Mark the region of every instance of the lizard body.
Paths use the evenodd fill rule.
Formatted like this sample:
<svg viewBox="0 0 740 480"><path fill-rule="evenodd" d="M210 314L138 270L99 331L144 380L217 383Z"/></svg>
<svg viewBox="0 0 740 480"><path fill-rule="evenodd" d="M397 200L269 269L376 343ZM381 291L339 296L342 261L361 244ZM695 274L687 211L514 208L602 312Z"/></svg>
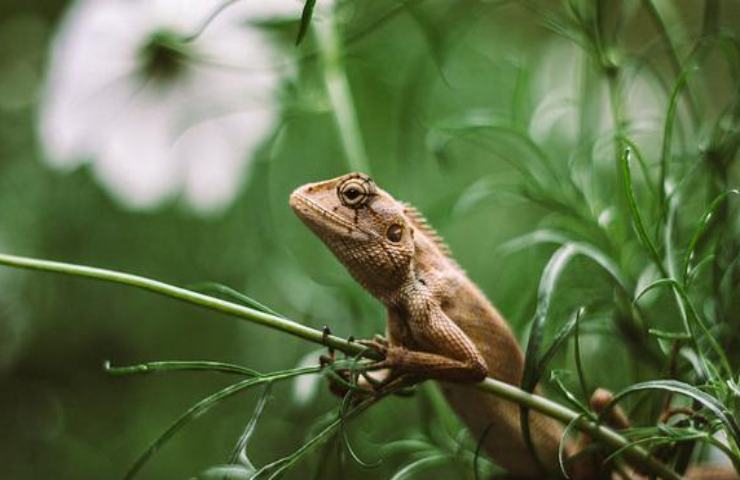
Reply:
<svg viewBox="0 0 740 480"><path fill-rule="evenodd" d="M419 380L428 379L438 380L445 397L476 438L483 438L483 447L495 462L517 478L542 478L543 473L525 443L520 426L518 405L477 390L473 384L489 376L516 386L520 386L525 357L510 328L501 315L452 258L446 245L413 207L398 201L377 186L368 175L353 173L325 181L303 185L290 194L290 205L299 218L322 240L362 286L385 305L387 312L387 343L367 342L379 349L386 359L379 363L390 370L389 375L400 375ZM561 424L536 412L529 412L531 437L541 464L555 475L558 470L558 446L564 432ZM571 477L577 480L604 478L599 472L601 460L597 457L581 459L572 465ZM739 479L733 470L699 467L691 467L685 477L695 480ZM612 399L609 392L598 388L591 399L592 410L599 412ZM627 428L629 422L618 407L604 420L614 428ZM578 446L566 445L566 456L587 445L590 440L582 436ZM644 478L635 471L629 478Z"/></svg>
<svg viewBox="0 0 740 480"><path fill-rule="evenodd" d="M514 475L535 478L541 474L522 438L518 405L477 391L471 384L490 376L514 385L520 385L524 363L522 350L504 319L451 257L445 245L414 208L400 202L376 186L368 176L357 173L299 187L290 197L290 205L299 217L332 251L361 285L384 304L388 312L386 365L394 372L441 381L441 388L447 400L477 438L487 429L483 446L493 460ZM552 469L557 469L557 450L563 429L558 423L533 411L530 415L531 433L540 459Z"/></svg>

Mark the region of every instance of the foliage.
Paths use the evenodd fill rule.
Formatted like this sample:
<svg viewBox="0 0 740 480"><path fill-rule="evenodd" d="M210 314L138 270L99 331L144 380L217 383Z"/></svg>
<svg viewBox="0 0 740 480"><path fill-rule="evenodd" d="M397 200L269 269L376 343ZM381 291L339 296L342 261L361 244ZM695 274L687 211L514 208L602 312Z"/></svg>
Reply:
<svg viewBox="0 0 740 480"><path fill-rule="evenodd" d="M317 329L328 324L337 336L367 337L382 330L383 310L359 288L287 209L287 194L300 183L345 173L349 162L364 163L382 187L419 207L442 233L467 271L510 321L527 348L526 389L539 385L586 418L599 418L587 401L596 386L610 388L635 424L624 434L680 471L698 458L722 456L740 466L737 415L740 315L740 225L738 221L740 68L736 5L730 1L677 2L529 1L521 2L398 0L339 2L331 15L334 36L321 37L322 4L306 1L303 19L262 26L296 54L297 77L283 85L281 127L257 154L238 201L216 219L196 218L175 203L149 214L132 214L108 200L85 169L63 174L49 172L41 164L34 134L34 94L21 95L17 83L37 86L44 63L43 47L63 5L61 0L34 7L18 1L3 4L0 63L0 113L0 250L134 271L184 284L217 280L196 289L276 317L289 316ZM289 379L318 370L298 365L310 347L257 326L211 320L209 313L87 282L0 271L0 388L13 394L2 399L0 459L9 478L95 478L123 474L143 451L152 456L140 478L165 478L204 472L199 478L248 478L253 474L324 478L423 478L432 469L438 477L483 478L495 472L434 390L425 385L410 398L389 398L361 412L340 404L320 387L302 404ZM131 382L105 376L97 367L107 357L125 363L198 356L219 362L147 363L132 372L166 369L223 369L245 378L224 387L221 376L194 372L193 382L148 375ZM223 399L256 385L275 386L226 404L203 422L190 422ZM169 439L185 423L189 430Z"/></svg>

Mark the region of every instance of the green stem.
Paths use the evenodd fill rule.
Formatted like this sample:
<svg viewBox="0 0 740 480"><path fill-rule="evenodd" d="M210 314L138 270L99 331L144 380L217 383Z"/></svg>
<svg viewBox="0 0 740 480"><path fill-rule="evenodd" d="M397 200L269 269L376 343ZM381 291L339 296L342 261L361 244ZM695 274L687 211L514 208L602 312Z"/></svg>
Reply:
<svg viewBox="0 0 740 480"><path fill-rule="evenodd" d="M20 268L66 274L126 285L145 290L230 315L277 330L354 355L360 354L368 349L360 345L332 335L326 335L320 331L290 320L224 300L144 277L111 270L4 254L0 254L0 264ZM363 353L366 357L379 359L378 355L370 351Z"/></svg>
<svg viewBox="0 0 740 480"><path fill-rule="evenodd" d="M354 171L369 173L369 166L357 118L350 87L345 70L342 64L340 39L334 9L327 9L325 17L312 22L316 36L319 51L323 64L324 79L342 144L350 167Z"/></svg>
<svg viewBox="0 0 740 480"><path fill-rule="evenodd" d="M682 68L678 53L674 42L662 17L655 4L654 0L643 0L643 3L656 29L665 42L667 49L669 62L674 73L679 78L682 74ZM689 88L687 88L684 92L687 103L694 125L697 125L700 119L696 102Z"/></svg>
<svg viewBox="0 0 740 480"><path fill-rule="evenodd" d="M373 359L379 359L378 354L356 343L339 338L286 319L213 297L144 277L110 270L91 267L11 255L0 253L0 264L12 267L65 274L88 278L135 287L223 313L228 314L320 344L340 350L351 355L360 355ZM624 448L624 456L632 463L640 466L643 471L657 475L667 480L679 480L680 476L663 464L652 457L642 448L631 446L629 441L614 431L583 418L576 420L578 413L546 398L525 392L519 388L492 378L487 378L476 386L482 391L527 407L566 424L573 422L575 427L614 450Z"/></svg>
<svg viewBox="0 0 740 480"><path fill-rule="evenodd" d="M566 424L573 422L575 428L589 435L610 448L610 450L624 449L623 454L630 463L641 466L645 471L665 479L678 480L682 478L678 474L651 456L643 448L631 445L630 441L613 430L585 418L580 414L566 407L540 396L528 393L516 387L492 378L488 378L476 386L481 390L527 407Z"/></svg>

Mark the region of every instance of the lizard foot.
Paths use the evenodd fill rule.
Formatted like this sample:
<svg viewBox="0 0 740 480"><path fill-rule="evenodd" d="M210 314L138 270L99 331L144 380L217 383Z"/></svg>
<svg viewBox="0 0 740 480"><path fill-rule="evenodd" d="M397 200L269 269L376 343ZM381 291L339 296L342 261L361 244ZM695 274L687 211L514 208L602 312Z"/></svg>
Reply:
<svg viewBox="0 0 740 480"><path fill-rule="evenodd" d="M396 393L402 395L408 395L414 392L408 389L418 382L418 378L403 370L403 366L406 362L407 350L401 347L390 345L386 338L377 335L371 340L360 340L358 343L371 349L379 354L384 359L368 365L361 375L376 394Z"/></svg>
<svg viewBox="0 0 740 480"><path fill-rule="evenodd" d="M361 396L373 393L373 389L362 385L358 378L363 372L354 371L348 368L337 368L335 365L337 359L335 350L327 345L327 354L320 355L319 360L320 367L324 370L329 384L329 389L331 393L339 397L344 397L351 390L357 393ZM324 344L327 344L326 337L332 333L328 326L324 326L323 329ZM349 337L348 341L353 342L355 337Z"/></svg>

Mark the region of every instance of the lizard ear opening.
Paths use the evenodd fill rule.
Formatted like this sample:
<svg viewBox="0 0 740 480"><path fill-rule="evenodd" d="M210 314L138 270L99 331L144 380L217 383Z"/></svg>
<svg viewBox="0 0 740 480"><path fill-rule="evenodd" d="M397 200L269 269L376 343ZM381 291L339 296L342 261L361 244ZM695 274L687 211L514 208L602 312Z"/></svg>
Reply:
<svg viewBox="0 0 740 480"><path fill-rule="evenodd" d="M399 224L395 223L390 225L386 231L386 238L390 241L394 243L400 242L402 238L403 234L403 226Z"/></svg>

